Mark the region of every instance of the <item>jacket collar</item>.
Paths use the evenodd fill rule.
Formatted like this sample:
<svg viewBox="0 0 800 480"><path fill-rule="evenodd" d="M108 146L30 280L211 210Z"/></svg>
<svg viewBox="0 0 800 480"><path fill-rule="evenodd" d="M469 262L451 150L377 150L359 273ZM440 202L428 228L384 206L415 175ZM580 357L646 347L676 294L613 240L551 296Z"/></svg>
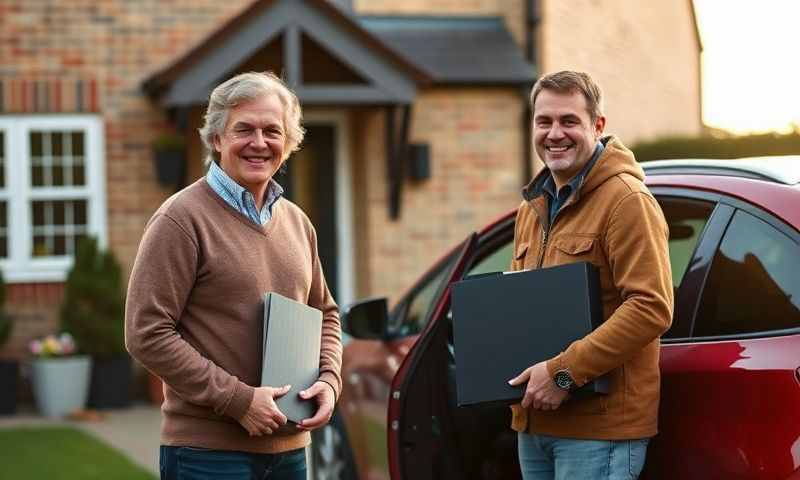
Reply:
<svg viewBox="0 0 800 480"><path fill-rule="evenodd" d="M586 174L573 193L574 198L570 203L578 201L581 196L596 188L610 178L622 173L628 173L644 181L644 173L640 165L636 162L632 152L627 149L615 136L607 136L600 139L605 147L595 164ZM522 189L522 195L525 200L530 202L537 198L542 196L544 184L551 175L550 169L544 168L531 182Z"/></svg>

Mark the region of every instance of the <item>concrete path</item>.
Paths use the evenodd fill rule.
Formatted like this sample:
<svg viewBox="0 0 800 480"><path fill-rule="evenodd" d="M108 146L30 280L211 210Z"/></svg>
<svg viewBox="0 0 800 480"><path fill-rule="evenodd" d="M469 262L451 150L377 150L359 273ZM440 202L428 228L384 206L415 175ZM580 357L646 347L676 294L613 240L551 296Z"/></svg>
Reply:
<svg viewBox="0 0 800 480"><path fill-rule="evenodd" d="M82 429L92 434L112 446L137 464L158 475L158 449L161 418L159 409L151 405L138 404L128 409L103 411L104 420L94 422L86 421L54 420L45 418L30 410L23 410L16 415L9 417L0 417L0 429L16 427L29 426L66 425Z"/></svg>

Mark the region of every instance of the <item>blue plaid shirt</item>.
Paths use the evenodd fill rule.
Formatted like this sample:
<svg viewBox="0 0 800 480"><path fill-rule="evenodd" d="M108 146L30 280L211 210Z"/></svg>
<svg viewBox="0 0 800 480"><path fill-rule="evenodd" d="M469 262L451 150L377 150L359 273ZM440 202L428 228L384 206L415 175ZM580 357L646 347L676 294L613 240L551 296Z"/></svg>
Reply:
<svg viewBox="0 0 800 480"><path fill-rule="evenodd" d="M258 225L266 225L272 217L272 207L282 195L284 190L276 181L270 179L265 195L265 201L259 213L253 194L229 177L217 163L212 161L205 179L210 187L224 200L236 210Z"/></svg>

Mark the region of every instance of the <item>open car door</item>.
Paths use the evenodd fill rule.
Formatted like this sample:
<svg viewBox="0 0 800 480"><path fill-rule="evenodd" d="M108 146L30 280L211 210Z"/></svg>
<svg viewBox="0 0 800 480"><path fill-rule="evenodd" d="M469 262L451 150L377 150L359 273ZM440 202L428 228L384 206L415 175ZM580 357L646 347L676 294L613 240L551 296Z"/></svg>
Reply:
<svg viewBox="0 0 800 480"><path fill-rule="evenodd" d="M480 234L473 234L465 244L460 257L454 265L447 281L440 291L426 328L396 374L392 383L388 419L389 466L392 479L436 480L465 479L514 479L520 476L516 450L516 434L510 430L511 413L509 406L497 405L456 407L455 363L450 306L452 284L469 274L503 271L509 267L513 240L513 217L509 216ZM491 319L487 319L487 328L491 328Z"/></svg>

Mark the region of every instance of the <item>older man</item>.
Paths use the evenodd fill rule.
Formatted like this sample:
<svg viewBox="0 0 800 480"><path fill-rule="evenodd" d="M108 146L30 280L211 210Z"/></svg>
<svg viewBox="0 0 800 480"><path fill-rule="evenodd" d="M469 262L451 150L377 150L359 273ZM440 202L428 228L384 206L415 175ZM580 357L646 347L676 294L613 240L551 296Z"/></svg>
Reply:
<svg viewBox="0 0 800 480"><path fill-rule="evenodd" d="M656 434L660 382L659 371L659 337L671 324L673 301L672 281L668 252L668 229L659 205L643 183L644 173L632 154L616 137L602 137L606 121L602 114L601 89L585 72L563 71L542 77L533 88L531 99L533 114L533 144L546 167L523 191L523 198L516 221L514 270L536 268L586 261L599 267L605 323L590 334L568 346L563 353L547 361L533 365L509 383L527 384L522 404L514 409L513 427L519 432L519 455L524 480L588 478L621 479L637 478L643 466L649 438ZM610 377L610 394L567 399L571 392L605 373ZM557 318L538 318L533 311L531 321L555 322Z"/></svg>
<svg viewBox="0 0 800 480"><path fill-rule="evenodd" d="M273 74L246 73L223 82L211 94L201 137L210 152L207 175L167 200L148 221L130 278L126 311L126 345L131 354L166 383L160 453L161 479L306 479L305 447L310 443L309 431L328 423L341 388L340 368L341 362L340 324L336 305L326 285L318 255L315 229L299 208L281 197L282 189L272 177L304 138L298 98ZM289 392L290 386L259 386L261 363L262 294L273 291L323 311L319 380L299 395L319 405L315 415L290 428L274 399Z"/></svg>

